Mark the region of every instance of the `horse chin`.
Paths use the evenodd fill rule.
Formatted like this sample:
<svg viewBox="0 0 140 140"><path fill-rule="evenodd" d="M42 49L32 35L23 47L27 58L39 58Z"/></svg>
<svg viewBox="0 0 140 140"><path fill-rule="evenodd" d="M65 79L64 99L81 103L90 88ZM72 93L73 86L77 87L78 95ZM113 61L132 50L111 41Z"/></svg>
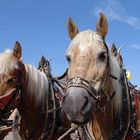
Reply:
<svg viewBox="0 0 140 140"><path fill-rule="evenodd" d="M75 116L76 117L70 116L69 115L68 113L67 116L67 117L70 121L71 122L78 125L83 125L89 122L91 118L92 114L93 113L86 113L86 115L84 115L80 114Z"/></svg>
<svg viewBox="0 0 140 140"><path fill-rule="evenodd" d="M62 107L68 118L71 122L78 124L84 124L88 122L89 122L90 119L92 115L94 109L95 103L94 99L91 97L86 89L79 87L71 87L67 92L63 102L62 105Z"/></svg>

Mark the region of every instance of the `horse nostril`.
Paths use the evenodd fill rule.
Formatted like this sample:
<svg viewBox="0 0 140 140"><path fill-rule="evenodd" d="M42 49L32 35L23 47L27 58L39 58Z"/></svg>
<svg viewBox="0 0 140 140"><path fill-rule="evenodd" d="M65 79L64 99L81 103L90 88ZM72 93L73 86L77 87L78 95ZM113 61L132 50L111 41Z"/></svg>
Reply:
<svg viewBox="0 0 140 140"><path fill-rule="evenodd" d="M82 107L81 111L83 111L88 104L88 97L84 97L85 99L85 101Z"/></svg>

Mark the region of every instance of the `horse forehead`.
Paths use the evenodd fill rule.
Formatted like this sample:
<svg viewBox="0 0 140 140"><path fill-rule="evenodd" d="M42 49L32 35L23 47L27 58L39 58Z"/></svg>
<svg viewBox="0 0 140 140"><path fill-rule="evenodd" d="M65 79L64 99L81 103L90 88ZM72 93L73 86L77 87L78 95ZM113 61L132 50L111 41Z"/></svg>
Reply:
<svg viewBox="0 0 140 140"><path fill-rule="evenodd" d="M95 50L100 50L104 48L105 48L104 45L103 39L95 32L91 30L87 30L82 32L81 32L76 36L72 42L69 47L69 50L67 51L71 51L70 52L77 47L79 48L80 52L87 52L92 50L90 49Z"/></svg>
<svg viewBox="0 0 140 140"><path fill-rule="evenodd" d="M15 69L19 69L19 65L17 60L13 57L11 56L13 55L8 54L4 53L6 54L0 55L0 73L8 74L9 73Z"/></svg>

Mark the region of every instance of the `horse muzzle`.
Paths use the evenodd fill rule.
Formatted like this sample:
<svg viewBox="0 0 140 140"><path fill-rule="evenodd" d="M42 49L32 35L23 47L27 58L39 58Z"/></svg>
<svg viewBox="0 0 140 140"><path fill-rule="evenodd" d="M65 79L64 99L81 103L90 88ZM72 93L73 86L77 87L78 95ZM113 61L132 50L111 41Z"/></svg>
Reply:
<svg viewBox="0 0 140 140"><path fill-rule="evenodd" d="M96 100L93 99L85 88L81 87L71 87L67 89L66 95L62 104L62 107L66 114L69 120L74 123L81 124L87 123L92 115L93 110L95 105Z"/></svg>

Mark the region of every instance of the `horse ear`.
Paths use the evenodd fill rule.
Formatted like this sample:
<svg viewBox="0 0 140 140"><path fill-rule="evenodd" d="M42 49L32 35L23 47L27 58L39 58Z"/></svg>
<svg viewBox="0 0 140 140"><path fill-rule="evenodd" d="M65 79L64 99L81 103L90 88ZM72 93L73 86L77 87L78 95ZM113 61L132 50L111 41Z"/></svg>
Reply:
<svg viewBox="0 0 140 140"><path fill-rule="evenodd" d="M111 47L111 51L114 55L115 57L117 54L117 49L114 43L113 43Z"/></svg>
<svg viewBox="0 0 140 140"><path fill-rule="evenodd" d="M70 38L73 39L78 33L78 29L74 22L73 22L71 17L70 17L67 22L67 27L68 33Z"/></svg>
<svg viewBox="0 0 140 140"><path fill-rule="evenodd" d="M41 65L44 65L45 64L45 60L46 60L44 56L42 56L40 61Z"/></svg>
<svg viewBox="0 0 140 140"><path fill-rule="evenodd" d="M108 30L108 24L106 16L102 13L101 12L98 20L96 26L97 33L103 37L103 40L106 35Z"/></svg>
<svg viewBox="0 0 140 140"><path fill-rule="evenodd" d="M22 50L21 46L17 40L16 42L13 50L13 54L16 58L20 59L22 54Z"/></svg>
<svg viewBox="0 0 140 140"><path fill-rule="evenodd" d="M114 53L117 49L114 43L113 43L111 47L111 52Z"/></svg>

